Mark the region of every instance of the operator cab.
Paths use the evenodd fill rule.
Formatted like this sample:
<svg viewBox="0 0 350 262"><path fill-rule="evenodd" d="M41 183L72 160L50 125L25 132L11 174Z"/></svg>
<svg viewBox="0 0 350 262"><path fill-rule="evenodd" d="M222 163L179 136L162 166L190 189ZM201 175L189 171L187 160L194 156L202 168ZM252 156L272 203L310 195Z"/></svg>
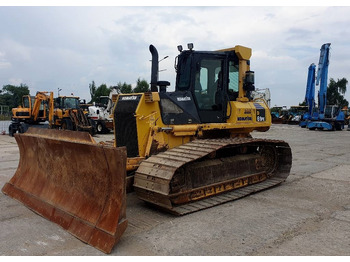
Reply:
<svg viewBox="0 0 350 262"><path fill-rule="evenodd" d="M26 108L30 110L30 112L31 112L34 106L35 102L35 96L31 96L27 95L28 96L23 96L22 100L23 108ZM45 108L44 104L46 104L46 101L41 101L40 108L39 107L38 117L45 117ZM29 112L25 112L25 115L28 116L31 114ZM22 113L18 114L21 115L21 114Z"/></svg>
<svg viewBox="0 0 350 262"><path fill-rule="evenodd" d="M239 57L242 54L236 52L233 48L220 51L193 51L193 44L188 44L188 50L183 51L182 46L177 46L180 53L175 60L176 79L175 92L166 92L166 86L171 83L164 81L158 81L158 53L154 46L150 45L150 50L152 54L152 68L151 91L157 91L157 86L160 86L160 94L161 113L164 124L215 123L225 123L230 118L231 110L229 101L235 101L239 98L248 101L250 96L251 91L255 91L254 82L254 72L250 71L244 71L243 90L240 91L240 71L239 66L243 64ZM241 74L243 74L243 70L249 68L249 60L245 60L246 65L242 70Z"/></svg>
<svg viewBox="0 0 350 262"><path fill-rule="evenodd" d="M108 103L110 102L110 98L107 96L101 96L100 98L99 96L98 102L97 104L102 107L108 108L107 107Z"/></svg>
<svg viewBox="0 0 350 262"><path fill-rule="evenodd" d="M78 109L80 108L80 104L79 99L78 97L73 97L61 96L57 98L55 98L55 107L61 109Z"/></svg>
<svg viewBox="0 0 350 262"><path fill-rule="evenodd" d="M226 122L227 118L227 107L228 101L235 101L238 96L239 86L239 62L238 58L234 52L202 52L190 50L181 52L177 59L176 68L177 74L175 92L184 92L188 91L193 95L195 103L201 123L205 123Z"/></svg>

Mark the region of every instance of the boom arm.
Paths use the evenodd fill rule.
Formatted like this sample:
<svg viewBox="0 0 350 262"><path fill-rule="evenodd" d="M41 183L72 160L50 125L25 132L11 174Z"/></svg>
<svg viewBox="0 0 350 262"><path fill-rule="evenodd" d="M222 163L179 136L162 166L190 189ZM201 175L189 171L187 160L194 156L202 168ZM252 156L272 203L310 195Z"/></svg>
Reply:
<svg viewBox="0 0 350 262"><path fill-rule="evenodd" d="M316 66L313 62L309 67L308 72L307 84L306 89L305 100L308 107L308 112L310 117L312 114L313 108L315 104L315 76Z"/></svg>
<svg viewBox="0 0 350 262"><path fill-rule="evenodd" d="M53 123L53 108L54 110L53 103L53 92L37 92L35 99L35 102L33 108L32 114L34 117L34 121L36 121L38 117L41 103L43 101L48 101L49 111L49 121L50 127Z"/></svg>
<svg viewBox="0 0 350 262"><path fill-rule="evenodd" d="M326 105L327 84L328 72L329 61L329 57L330 43L327 43L322 45L321 49L317 75L316 84L318 86L320 82L319 95L318 94L319 102L319 113L321 119L322 117L323 119Z"/></svg>

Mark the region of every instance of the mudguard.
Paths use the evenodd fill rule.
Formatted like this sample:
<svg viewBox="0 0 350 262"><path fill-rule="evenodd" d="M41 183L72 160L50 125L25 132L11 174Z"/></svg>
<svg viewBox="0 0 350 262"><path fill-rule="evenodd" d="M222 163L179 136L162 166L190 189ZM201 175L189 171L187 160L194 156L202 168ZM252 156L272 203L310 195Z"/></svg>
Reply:
<svg viewBox="0 0 350 262"><path fill-rule="evenodd" d="M126 148L118 148L98 145L88 133L75 131L34 128L30 128L25 134L15 134L20 153L20 157L18 169L10 181L3 187L2 192L21 202L32 210L51 221L59 225L73 235L92 246L106 253L110 253L127 227L126 210L126 193L125 189L126 171Z"/></svg>

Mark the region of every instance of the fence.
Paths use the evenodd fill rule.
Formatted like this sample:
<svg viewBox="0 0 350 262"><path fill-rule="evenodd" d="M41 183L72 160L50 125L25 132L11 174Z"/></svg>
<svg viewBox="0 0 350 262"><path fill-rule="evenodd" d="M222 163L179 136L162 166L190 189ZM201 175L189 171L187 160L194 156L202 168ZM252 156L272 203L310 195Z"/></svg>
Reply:
<svg viewBox="0 0 350 262"><path fill-rule="evenodd" d="M10 120L11 116L11 112L10 111L9 106L1 105L0 106L0 120Z"/></svg>
<svg viewBox="0 0 350 262"><path fill-rule="evenodd" d="M0 121L0 135L3 135L8 134L8 129L11 122L12 121Z"/></svg>
<svg viewBox="0 0 350 262"><path fill-rule="evenodd" d="M8 134L8 128L11 122L10 120L11 118L11 113L9 107L9 106L4 105L0 105L0 135L4 134Z"/></svg>

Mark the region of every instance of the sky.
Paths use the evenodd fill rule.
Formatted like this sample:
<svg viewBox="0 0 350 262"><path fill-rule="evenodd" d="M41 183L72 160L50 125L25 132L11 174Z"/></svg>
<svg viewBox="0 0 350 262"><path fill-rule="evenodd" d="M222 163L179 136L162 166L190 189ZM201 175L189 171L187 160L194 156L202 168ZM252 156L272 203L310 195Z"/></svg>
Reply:
<svg viewBox="0 0 350 262"><path fill-rule="evenodd" d="M271 95L271 106L288 106L297 105L304 100L308 68L311 63L318 64L321 46L325 43L331 43L331 51L328 77L336 80L344 77L350 80L350 6L261 6L225 6L221 5L195 6L181 5L185 1L177 1L171 6L148 5L142 6L133 3L128 5L112 6L105 4L85 6L55 6L21 5L23 1L18 1L17 6L9 6L0 0L0 88L8 84L15 85L26 84L33 96L38 91L53 91L56 97L59 88L61 96L73 94L90 101L89 84L115 86L120 82L135 85L138 78L150 81L151 67L149 45L153 44L158 50L159 58L168 57L160 62L159 80L168 80L171 84L169 91L174 90L175 79L174 60L178 54L177 46L181 44L185 47L192 42L195 50L215 50L242 45L252 48L251 70L255 71L255 86L259 89L269 88ZM344 97L350 102L350 86Z"/></svg>

